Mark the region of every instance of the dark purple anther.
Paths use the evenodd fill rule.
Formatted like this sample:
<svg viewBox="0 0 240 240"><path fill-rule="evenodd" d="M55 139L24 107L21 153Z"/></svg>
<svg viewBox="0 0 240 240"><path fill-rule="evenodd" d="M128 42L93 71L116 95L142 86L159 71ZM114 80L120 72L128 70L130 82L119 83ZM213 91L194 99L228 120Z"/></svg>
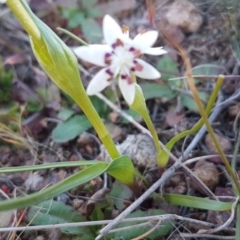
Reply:
<svg viewBox="0 0 240 240"><path fill-rule="evenodd" d="M104 59L105 59L104 63L105 61L105 64L109 65L111 62L111 58L112 54L108 53L106 53Z"/></svg>
<svg viewBox="0 0 240 240"><path fill-rule="evenodd" d="M112 44L112 48L114 49L119 46L123 46L123 42L119 39L117 39L115 43Z"/></svg>
<svg viewBox="0 0 240 240"><path fill-rule="evenodd" d="M111 76L109 77L113 77L113 74L111 70L110 69L106 69L106 73L109 75Z"/></svg>
<svg viewBox="0 0 240 240"><path fill-rule="evenodd" d="M133 52L137 50L133 47L132 47L128 50L131 52Z"/></svg>

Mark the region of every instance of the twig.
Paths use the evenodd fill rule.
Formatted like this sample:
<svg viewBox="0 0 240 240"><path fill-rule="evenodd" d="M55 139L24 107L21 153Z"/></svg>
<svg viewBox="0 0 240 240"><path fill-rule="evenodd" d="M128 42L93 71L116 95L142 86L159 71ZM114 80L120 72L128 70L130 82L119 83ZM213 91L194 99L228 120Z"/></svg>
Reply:
<svg viewBox="0 0 240 240"><path fill-rule="evenodd" d="M16 227L12 227L0 228L0 232L20 231L24 231L47 229L59 228L74 227L83 227L101 225L106 224L111 222L113 220L102 220L100 221L76 222L72 223L64 223L58 224L44 225L32 226ZM158 221L165 222L177 220L182 221L196 223L196 224L211 227L215 227L219 226L219 225L207 222L189 218L180 216L175 214L167 214L163 215L157 215L145 217L143 217L127 218L121 221L126 223L129 222L135 222L140 221L138 222L147 221ZM224 230L232 232L236 231L235 230L235 228L226 227Z"/></svg>
<svg viewBox="0 0 240 240"><path fill-rule="evenodd" d="M193 78L207 78L207 80L210 78L217 78L220 76L218 75L192 75ZM240 79L240 75L224 75L225 79L225 80L230 79ZM170 78L169 81L174 81L183 79L187 79L188 76L184 76L180 77Z"/></svg>
<svg viewBox="0 0 240 240"><path fill-rule="evenodd" d="M181 156L179 160L174 163L171 167L164 172L160 179L147 189L147 191L142 194L135 202L126 209L119 215L110 223L101 230L99 236L95 239L98 240L117 224L117 223L123 219L130 213L134 210L147 198L167 180L168 178L172 176L176 169L177 169L183 165L182 162L185 156L189 154L206 132L206 128L204 125L196 135L193 140L187 148L184 153L183 156ZM214 121L221 111L223 104L222 106L216 107L209 118L210 123ZM218 104L222 101L223 97L221 93L220 94L218 98L217 103ZM134 122L135 126L137 125ZM122 110L121 112L118 112L121 114ZM145 131L146 133L146 128Z"/></svg>
<svg viewBox="0 0 240 240"><path fill-rule="evenodd" d="M206 127L204 125L198 132L193 139L184 152L184 153L180 158L179 160L182 161L184 161L185 156L187 156L192 150L196 145L202 138L204 135L206 131ZM220 113L224 105L219 105L222 101L223 100L223 96L221 92L220 92L217 100L216 107L214 108L212 113L209 118L209 123L212 123L217 117Z"/></svg>
<svg viewBox="0 0 240 240"><path fill-rule="evenodd" d="M240 91L239 90L237 91L230 97L224 101L214 107L218 107L222 105L225 105L233 101L239 97L240 97Z"/></svg>
<svg viewBox="0 0 240 240"><path fill-rule="evenodd" d="M190 164L203 159L209 159L217 157L219 157L219 155L217 154L211 154L213 155L209 155L201 156L189 159L188 160L184 162L184 165ZM227 155L229 154L226 154L227 157L233 157L233 155L231 154Z"/></svg>
<svg viewBox="0 0 240 240"><path fill-rule="evenodd" d="M211 239L224 240L235 240L235 236L226 236L218 235L202 234L197 234L189 233L191 234L185 233L181 233L181 237L184 238L192 238L190 239L199 238Z"/></svg>
<svg viewBox="0 0 240 240"><path fill-rule="evenodd" d="M238 196L232 206L231 210L231 214L228 220L223 224L222 225L215 228L214 229L206 230L199 231L199 232L204 233L215 233L222 230L226 227L233 221L235 214L235 210L236 206L238 203L239 198Z"/></svg>

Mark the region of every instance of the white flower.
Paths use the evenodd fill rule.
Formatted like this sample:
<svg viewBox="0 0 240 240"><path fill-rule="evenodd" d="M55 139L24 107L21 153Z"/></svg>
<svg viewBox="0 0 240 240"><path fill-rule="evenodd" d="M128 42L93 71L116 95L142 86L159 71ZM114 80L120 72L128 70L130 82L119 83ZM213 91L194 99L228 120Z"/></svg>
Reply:
<svg viewBox="0 0 240 240"><path fill-rule="evenodd" d="M161 47L153 48L150 47L154 44L158 37L158 32L153 30L144 32L139 34L133 39L129 38L127 29L123 30L111 16L106 15L103 20L103 33L106 45L93 44L88 46L82 46L74 49L76 56L90 63L103 67L92 79L87 88L87 95L94 95L100 92L108 86L113 79L117 78L118 80L119 87L125 99L130 105L133 103L135 95L135 88L134 81L132 78L132 74L134 74L138 77L145 79L156 79L161 76L158 70L146 62L139 58L142 54L159 55L167 53Z"/></svg>
<svg viewBox="0 0 240 240"><path fill-rule="evenodd" d="M0 0L0 3L5 3L7 1L5 0Z"/></svg>

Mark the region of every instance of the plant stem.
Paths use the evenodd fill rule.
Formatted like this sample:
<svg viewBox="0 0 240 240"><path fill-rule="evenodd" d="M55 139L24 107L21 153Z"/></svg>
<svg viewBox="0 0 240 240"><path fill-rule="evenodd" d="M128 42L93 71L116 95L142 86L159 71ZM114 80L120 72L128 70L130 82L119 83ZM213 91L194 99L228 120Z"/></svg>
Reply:
<svg viewBox="0 0 240 240"><path fill-rule="evenodd" d="M31 38L31 36L33 36L38 39L41 38L41 34L38 28L28 13L24 6L24 5L21 0L15 1L17 0L7 0L6 3L16 17L27 32Z"/></svg>
<svg viewBox="0 0 240 240"><path fill-rule="evenodd" d="M186 70L187 82L190 89L193 95L193 97L197 105L200 114L203 120L207 130L208 131L217 150L228 172L231 177L232 182L237 191L237 195L240 196L240 185L239 183L236 175L228 161L221 147L218 142L213 130L213 129L208 120L208 117L204 110L203 106L199 97L199 95L192 76L192 72L191 63L189 58L186 52L180 44L174 41L174 39L165 31L163 30L165 29L161 22L159 24L162 30L162 33L167 40L169 40L172 45L178 50L180 55L183 59ZM226 78L222 75L219 75L219 77Z"/></svg>
<svg viewBox="0 0 240 240"><path fill-rule="evenodd" d="M188 84L193 94L194 99L197 105L202 118L210 135L215 146L218 152L221 157L224 164L228 172L232 179L234 187L236 187L237 191L237 195L240 196L240 185L238 182L238 180L235 173L231 167L231 166L228 161L214 133L213 129L208 120L208 117L206 113L205 112L198 94L196 87L192 78L188 78ZM221 75L220 75L223 79L225 77Z"/></svg>
<svg viewBox="0 0 240 240"><path fill-rule="evenodd" d="M92 104L88 96L84 90L84 96L82 95L80 99L79 96L74 98L74 99L77 103L82 109L85 114L94 127L100 139L104 145L108 152L110 156L113 160L119 157L120 155L109 133L98 114ZM84 105L83 102L83 97L84 99Z"/></svg>
<svg viewBox="0 0 240 240"><path fill-rule="evenodd" d="M32 12L24 0L8 0L7 4L29 35L31 39L33 39L35 43L39 40L39 45L40 45L46 48L40 52L47 51L46 55L42 54L46 59L42 62L49 60L50 57L54 63L51 67L50 71L45 71L48 75L62 90L66 92L66 88L64 89L65 86L60 84L60 86L56 81L56 77L52 72L58 72L58 67L60 66L55 65L55 55L50 53L58 50L58 49L53 49L49 50L47 46L47 42L50 39L45 39L45 35L42 34L42 30L48 29ZM73 98L83 111L86 115L92 124L98 134L100 139L103 143L109 154L112 159L118 158L120 155L109 133L95 109L90 100L85 90L80 78L78 70L76 76L79 77L79 81L76 80L77 84L68 84L72 89L67 89L68 91L67 93ZM71 56L63 55L65 57L73 58L74 65L72 65L72 68L77 68L77 61L74 55L68 47L64 44L59 45L66 49L59 49L64 51L61 52L65 52ZM56 34L49 29L47 31L51 35L47 37L53 38L57 43L61 41ZM67 75L67 79L63 79L66 81L72 81L70 78L69 80ZM75 69L71 70L75 72ZM40 63L41 67L43 65Z"/></svg>
<svg viewBox="0 0 240 240"><path fill-rule="evenodd" d="M191 129L184 131L173 137L166 145L167 149L170 151L177 142L188 135L196 133L203 125L204 123L203 119L201 118ZM218 94L220 90L224 80L222 77L218 77L216 84L210 97L206 108L205 111L208 117L212 109ZM161 159L161 163L165 165L167 164L169 158L169 154L164 150L163 149L159 157Z"/></svg>
<svg viewBox="0 0 240 240"><path fill-rule="evenodd" d="M73 34L69 31L65 29L58 27L57 30L64 33L72 38L76 41L80 43L81 45L88 46L88 43L81 39L75 35Z"/></svg>
<svg viewBox="0 0 240 240"><path fill-rule="evenodd" d="M240 226L239 228L240 224L240 204L238 203L236 207L236 231L235 236L236 238L234 239L240 239Z"/></svg>
<svg viewBox="0 0 240 240"><path fill-rule="evenodd" d="M87 95L85 91L84 92L84 96L81 97L85 99L83 102L81 98L80 102L78 96L75 99L79 106L81 106L84 112L90 121L93 125L95 129L98 133L99 137L108 151L112 159L114 159L120 156L116 147L109 133L106 129L99 116L95 110L95 108L93 112L92 108L92 104ZM88 46L88 44L84 41L73 34L67 30L66 30L62 28L56 28L60 31L64 33L83 45ZM84 108L82 107L83 103L84 101Z"/></svg>
<svg viewBox="0 0 240 240"><path fill-rule="evenodd" d="M156 148L158 155L158 157L161 151L161 148L159 142L158 136L154 126L149 115L147 111L143 111L145 112L142 112L142 115L143 119L145 122L147 126L147 127L151 134L154 142L154 144Z"/></svg>

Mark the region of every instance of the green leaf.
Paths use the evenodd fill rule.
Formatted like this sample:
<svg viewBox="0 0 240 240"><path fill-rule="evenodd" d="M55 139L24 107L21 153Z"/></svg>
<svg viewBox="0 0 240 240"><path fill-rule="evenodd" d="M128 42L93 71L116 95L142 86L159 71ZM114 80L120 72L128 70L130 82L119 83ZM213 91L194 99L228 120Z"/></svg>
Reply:
<svg viewBox="0 0 240 240"><path fill-rule="evenodd" d="M66 108L62 109L58 114L58 118L59 118L64 121L65 121L71 117L74 113L74 111L70 109Z"/></svg>
<svg viewBox="0 0 240 240"><path fill-rule="evenodd" d="M100 10L95 7L93 8L91 8L87 10L87 16L90 18L99 18L104 16L103 12L100 11L102 10Z"/></svg>
<svg viewBox="0 0 240 240"><path fill-rule="evenodd" d="M37 204L41 202L52 198L56 196L80 185L90 181L105 172L109 165L108 163L104 162L99 162L77 173L72 175L60 182L56 184L41 191L28 195L21 197L19 197L12 199L5 200L0 202L0 211L4 211L13 209L17 209L27 207L31 205Z"/></svg>
<svg viewBox="0 0 240 240"><path fill-rule="evenodd" d="M136 228L129 229L126 231L120 231L110 235L114 239L119 239L126 240L136 238L141 235L152 229L155 225L150 225L143 226ZM168 222L164 222L159 224L157 228L146 237L144 239L154 240L155 239L160 239L159 237L167 235L169 231L170 231L172 227L172 223ZM146 212L144 211L138 210L128 215L127 218L132 218L139 217L139 218L148 216L161 215L166 214L166 212L162 210L158 209L150 209L150 210ZM116 228L124 227L133 226L140 223L143 223L143 221L139 222L140 221L132 221L134 222L121 223L116 226Z"/></svg>
<svg viewBox="0 0 240 240"><path fill-rule="evenodd" d="M102 40L103 36L102 34L102 30L98 23L94 20L89 18L83 21L81 25L83 33L87 40L92 43L98 43Z"/></svg>
<svg viewBox="0 0 240 240"><path fill-rule="evenodd" d="M93 211L90 217L90 220L93 221L97 221L104 220L104 215L102 210L96 203L96 206L95 206ZM91 226L92 232L96 233L97 236L97 232L99 232L101 230L102 226L100 225L94 225L96 226Z"/></svg>
<svg viewBox="0 0 240 240"><path fill-rule="evenodd" d="M126 208L126 204L125 206L124 202L127 198L128 201L132 196L132 191L124 184L118 181L115 181L113 184L111 192L109 194L110 199L112 196L112 200L117 209L121 211L125 208Z"/></svg>
<svg viewBox="0 0 240 240"><path fill-rule="evenodd" d="M84 20L85 19L85 15L83 11L82 13L79 9L63 9L62 12L63 17L67 18L68 20L68 27L70 28L74 28L79 27Z"/></svg>
<svg viewBox="0 0 240 240"><path fill-rule="evenodd" d="M170 79L170 78L174 78L179 76L179 71L177 66L175 62L168 56L164 56L162 57L161 57L157 64L157 67L161 73L161 75L162 79L166 80L166 81Z"/></svg>
<svg viewBox="0 0 240 240"><path fill-rule="evenodd" d="M27 105L27 110L30 112L38 112L42 110L44 106L42 105L44 104L37 102L39 101L31 100L30 100Z"/></svg>
<svg viewBox="0 0 240 240"><path fill-rule="evenodd" d="M127 185L129 185L133 184L134 181L135 171L133 164L131 160L128 156L120 156L120 157L111 162L107 170L108 174L109 174L115 178L119 181Z"/></svg>
<svg viewBox="0 0 240 240"><path fill-rule="evenodd" d="M81 1L83 8L85 8L87 10L94 7L98 1L99 0L83 0Z"/></svg>
<svg viewBox="0 0 240 240"><path fill-rule="evenodd" d="M110 109L107 105L107 104L102 101L97 97L95 96L90 96L90 99L92 103L98 114L102 117L107 117L108 113L109 113L109 109Z"/></svg>
<svg viewBox="0 0 240 240"><path fill-rule="evenodd" d="M220 73L222 69L219 65L213 64L201 64L203 65L194 66L196 67L192 68L192 75L205 75L211 76L212 75L216 75L220 74ZM195 81L198 82L198 78L195 76Z"/></svg>
<svg viewBox="0 0 240 240"><path fill-rule="evenodd" d="M10 167L0 168L0 173L13 173L27 171L31 171L47 169L60 168L69 167L88 166L94 165L95 164L99 162L96 160L82 160L80 161L68 162L70 161L52 163L36 165L22 166L14 167Z"/></svg>
<svg viewBox="0 0 240 240"><path fill-rule="evenodd" d="M144 84L139 84L142 89L145 99L160 98L165 97L169 99L171 99L175 97L176 95L169 87L169 86L163 84L153 83L142 83Z"/></svg>
<svg viewBox="0 0 240 240"><path fill-rule="evenodd" d="M233 50L235 54L235 56L237 60L239 65L240 65L240 48L239 41L235 38L237 37L233 37L232 41L231 42Z"/></svg>
<svg viewBox="0 0 240 240"><path fill-rule="evenodd" d="M31 225L35 225L39 226L49 224L47 225L63 223L83 222L87 221L87 219L81 215L72 208L59 201L48 200L30 208L27 215L27 219L31 222ZM90 228L86 227L65 227L60 230L66 233L78 235L87 235L91 236L91 233Z"/></svg>
<svg viewBox="0 0 240 240"><path fill-rule="evenodd" d="M1 105L0 112L0 123L5 124L9 125L8 124L12 121L10 120L19 118L19 105L16 101L8 103L6 107L2 106ZM1 129L1 125L0 127Z"/></svg>
<svg viewBox="0 0 240 240"><path fill-rule="evenodd" d="M77 115L75 116L63 123L61 123L54 129L52 133L53 141L58 142L66 142L73 139L83 132L87 130L93 126L91 124L85 115Z"/></svg>
<svg viewBox="0 0 240 240"><path fill-rule="evenodd" d="M126 110L125 113L126 113L130 116L136 121L138 122L142 120L142 119L141 115L137 112L130 108L131 109ZM122 123L129 123L129 121L127 119L123 118L122 121Z"/></svg>
<svg viewBox="0 0 240 240"><path fill-rule="evenodd" d="M181 97L181 101L182 105L186 107L190 110L195 111L193 112L198 112L198 108L197 105L192 97L184 95L182 96ZM199 96L202 101L206 103L207 102L209 98L209 94L208 94L204 92L199 92Z"/></svg>
<svg viewBox="0 0 240 240"><path fill-rule="evenodd" d="M213 200L212 200L205 198L196 197L184 195L176 194L165 194L164 196L167 201L171 204L176 205L183 206L191 208L195 208L200 209L215 211L226 211L231 209L233 203L231 202L224 202ZM162 198L162 196L158 194L157 195Z"/></svg>

